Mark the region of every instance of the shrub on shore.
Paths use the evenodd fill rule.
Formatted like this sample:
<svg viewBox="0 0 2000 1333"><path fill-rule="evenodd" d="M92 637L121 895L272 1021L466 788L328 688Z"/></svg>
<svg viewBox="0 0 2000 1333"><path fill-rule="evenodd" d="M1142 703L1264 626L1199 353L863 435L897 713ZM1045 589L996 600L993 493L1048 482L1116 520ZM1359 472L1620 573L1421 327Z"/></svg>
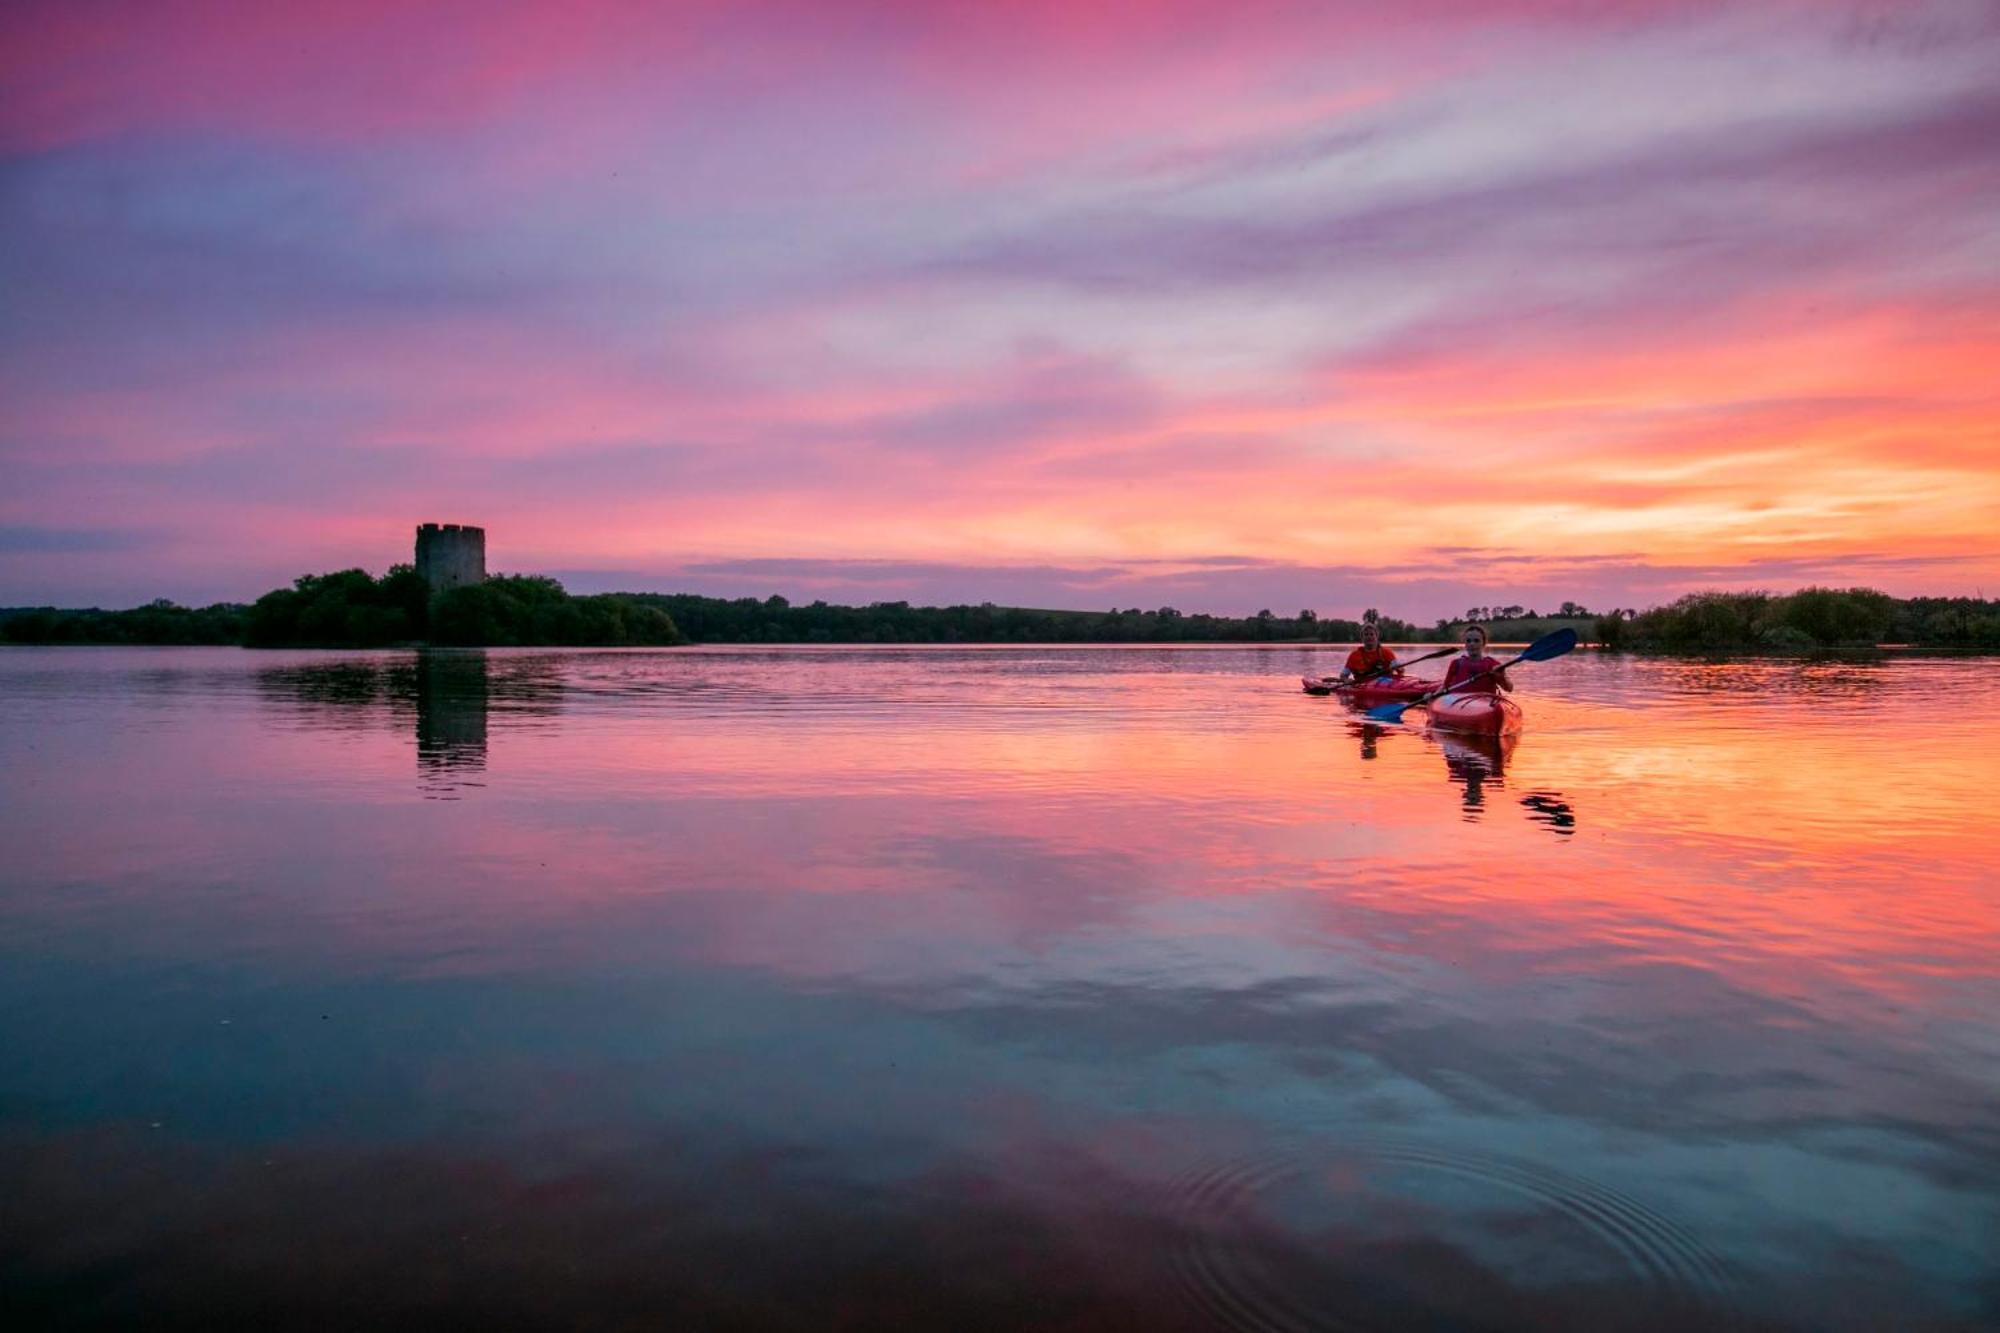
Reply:
<svg viewBox="0 0 2000 1333"><path fill-rule="evenodd" d="M358 569L298 578L293 587L268 593L250 608L244 642L250 646L314 646L369 647L425 641L454 646L581 646L670 645L685 641L668 614L619 594L571 597L556 580L538 576L501 576L433 595L427 582L409 565L397 565L378 580Z"/></svg>
<svg viewBox="0 0 2000 1333"><path fill-rule="evenodd" d="M1890 635L1892 642L1970 649L2000 649L2000 602L1964 597L1920 597L1898 601Z"/></svg>
<svg viewBox="0 0 2000 1333"><path fill-rule="evenodd" d="M437 596L430 607L430 639L437 644L459 646L665 646L685 642L672 617L660 608L644 604L625 594L570 596L555 579L539 576L495 576L479 584L452 589Z"/></svg>
<svg viewBox="0 0 2000 1333"><path fill-rule="evenodd" d="M1623 623L1598 622L1598 639L1608 647L1634 647L1686 652L1741 650L1801 651L1825 648L1873 646L1890 637L1900 605L1885 593L1866 588L1836 589L1810 587L1786 596L1762 592L1701 592L1688 594L1667 606L1650 609Z"/></svg>
<svg viewBox="0 0 2000 1333"><path fill-rule="evenodd" d="M247 610L242 604L218 603L202 608L183 607L166 599L158 599L146 605L123 610L65 609L51 607L13 608L0 613L0 642L20 644L173 645L235 644L242 641Z"/></svg>
<svg viewBox="0 0 2000 1333"><path fill-rule="evenodd" d="M360 568L297 578L292 588L275 590L259 598L250 608L243 641L253 647L302 646L375 647L423 639L426 634L429 585L409 564L399 564L377 580Z"/></svg>

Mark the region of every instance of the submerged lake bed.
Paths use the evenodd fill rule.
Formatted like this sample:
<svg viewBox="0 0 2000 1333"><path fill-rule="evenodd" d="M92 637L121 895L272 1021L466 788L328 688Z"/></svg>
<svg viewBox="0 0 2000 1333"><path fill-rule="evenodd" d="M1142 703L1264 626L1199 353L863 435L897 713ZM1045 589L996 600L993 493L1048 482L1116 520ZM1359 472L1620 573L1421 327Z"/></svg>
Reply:
<svg viewBox="0 0 2000 1333"><path fill-rule="evenodd" d="M1582 653L1515 671L1527 727L1506 741L1370 723L1298 681L1340 666L1334 648L1230 646L437 651L13 649L0 656L0 1276L12 1305L38 1326L670 1322L689 1327L1977 1329L2000 1321L2000 841L1991 836L2000 724L2000 659L1705 663Z"/></svg>

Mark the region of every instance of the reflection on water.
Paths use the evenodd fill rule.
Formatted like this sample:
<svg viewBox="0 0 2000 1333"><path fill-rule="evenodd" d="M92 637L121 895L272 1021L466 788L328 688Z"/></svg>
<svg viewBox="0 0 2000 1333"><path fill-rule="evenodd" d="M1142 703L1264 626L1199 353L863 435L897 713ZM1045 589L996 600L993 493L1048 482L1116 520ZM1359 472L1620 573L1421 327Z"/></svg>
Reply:
<svg viewBox="0 0 2000 1333"><path fill-rule="evenodd" d="M1295 681L1330 668L1318 648L258 653L215 650L16 650L0 662L0 1282L30 1325L665 1324L743 1327L1981 1329L2000 1315L2000 854L1989 834L2000 663L1690 664L1577 654L1520 673L1527 729L1505 741L1366 723Z"/></svg>
<svg viewBox="0 0 2000 1333"><path fill-rule="evenodd" d="M488 716L494 697L515 717L552 716L558 713L565 684L558 659L551 657L502 657L497 668L486 649L427 649L391 659L345 658L326 661L286 663L257 672L256 683L265 696L294 715L326 728L359 730L374 726L413 730L419 790L430 796L454 800L462 788L478 786L488 758Z"/></svg>
<svg viewBox="0 0 2000 1333"><path fill-rule="evenodd" d="M416 668L416 748L419 771L428 789L445 795L463 785L473 785L486 764L489 677L486 653L476 650L419 652Z"/></svg>
<svg viewBox="0 0 2000 1333"><path fill-rule="evenodd" d="M1504 789L1507 765L1520 741L1519 733L1491 736L1379 723L1362 719L1357 708L1343 720L1350 734L1359 740L1359 759L1370 762L1378 757L1385 737L1407 737L1433 745L1441 753L1450 783L1457 788L1463 819L1477 823L1486 809L1489 789ZM1575 810L1556 790L1542 790L1523 796L1518 803L1527 810L1528 818L1562 837L1574 834L1577 822Z"/></svg>
<svg viewBox="0 0 2000 1333"><path fill-rule="evenodd" d="M1520 798L1520 804L1529 811L1529 818L1544 824L1559 835L1567 836L1574 833L1577 824L1574 809L1555 792L1532 792Z"/></svg>
<svg viewBox="0 0 2000 1333"><path fill-rule="evenodd" d="M1444 757L1446 770L1463 791L1462 805L1468 820L1476 819L1483 810L1488 782L1497 788L1504 786L1506 761L1519 739L1515 736L1497 736L1493 737L1435 732L1436 742Z"/></svg>

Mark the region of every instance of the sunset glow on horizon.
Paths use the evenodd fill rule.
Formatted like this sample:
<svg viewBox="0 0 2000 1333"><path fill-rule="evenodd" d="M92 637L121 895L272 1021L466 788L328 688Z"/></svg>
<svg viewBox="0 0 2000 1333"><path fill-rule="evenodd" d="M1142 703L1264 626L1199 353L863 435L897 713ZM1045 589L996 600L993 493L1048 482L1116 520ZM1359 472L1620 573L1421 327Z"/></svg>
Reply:
<svg viewBox="0 0 2000 1333"><path fill-rule="evenodd" d="M494 569L555 574L571 587L1064 607L1444 615L1474 604L1648 606L1697 587L1875 586L1897 594L1996 595L2000 564L2000 8L1988 3L1250 3L916 3L238 4L171 0L156 4L18 3L0 13L0 605L246 600L303 572L405 560L416 522L482 523Z"/></svg>

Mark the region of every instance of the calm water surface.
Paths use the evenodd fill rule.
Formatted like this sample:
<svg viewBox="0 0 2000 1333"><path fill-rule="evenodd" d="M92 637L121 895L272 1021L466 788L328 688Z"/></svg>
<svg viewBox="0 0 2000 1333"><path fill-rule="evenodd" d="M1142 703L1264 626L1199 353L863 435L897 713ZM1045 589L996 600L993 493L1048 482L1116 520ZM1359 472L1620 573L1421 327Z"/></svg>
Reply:
<svg viewBox="0 0 2000 1333"><path fill-rule="evenodd" d="M0 666L0 1292L34 1325L429 1326L446 1319L520 1326L1381 1329L1987 1328L2000 1320L2000 843L1993 837L2000 661L1710 665L1578 655L1519 671L1528 729L1508 748L1358 723L1337 701L1299 693L1300 673L1336 669L1333 651L1226 648L252 654L233 650L7 650Z"/></svg>

